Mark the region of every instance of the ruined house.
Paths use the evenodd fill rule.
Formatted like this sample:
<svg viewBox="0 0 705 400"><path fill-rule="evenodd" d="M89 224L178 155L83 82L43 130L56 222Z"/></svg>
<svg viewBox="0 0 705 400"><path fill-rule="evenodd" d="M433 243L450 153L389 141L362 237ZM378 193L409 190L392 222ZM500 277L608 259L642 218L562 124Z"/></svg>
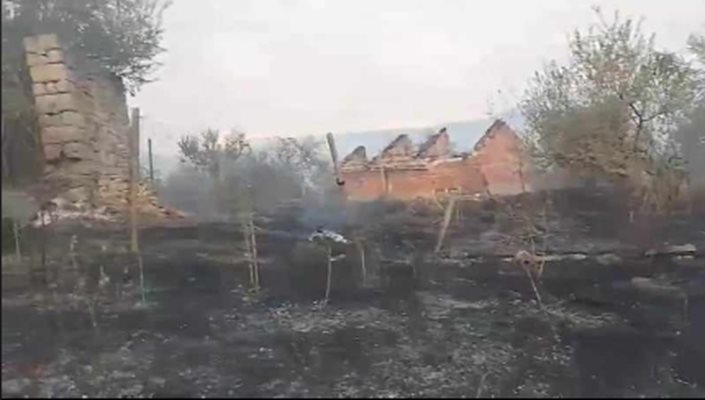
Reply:
<svg viewBox="0 0 705 400"><path fill-rule="evenodd" d="M451 154L448 133L443 129L430 137L417 148L407 135L400 135L378 155L368 162L364 146L358 146L351 154L344 158L341 164L341 172L345 181L344 190L348 199L363 201L387 198L402 200L412 200L418 198L433 198L440 192L450 192L467 194L488 193L494 195L512 195L531 190L529 182L530 166L528 159L521 151L520 139L512 129L502 120L496 120L477 143L471 154L457 155Z"/></svg>

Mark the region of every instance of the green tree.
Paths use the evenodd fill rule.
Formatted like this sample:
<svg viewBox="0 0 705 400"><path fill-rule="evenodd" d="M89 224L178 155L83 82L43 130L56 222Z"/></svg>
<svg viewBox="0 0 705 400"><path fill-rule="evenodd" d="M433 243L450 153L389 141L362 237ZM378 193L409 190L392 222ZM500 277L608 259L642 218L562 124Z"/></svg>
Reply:
<svg viewBox="0 0 705 400"><path fill-rule="evenodd" d="M322 171L326 170L328 165L322 157L322 151L324 143L320 140L312 136L308 136L298 139L293 137L277 138L277 142L273 150L274 155L273 159L277 161L280 165L294 173L300 185L301 191L301 195L303 196L318 183Z"/></svg>
<svg viewBox="0 0 705 400"><path fill-rule="evenodd" d="M577 173L601 174L609 177L628 176L634 172L649 170L661 160L674 161L672 139L678 125L691 111L697 94L697 72L689 63L676 54L655 49L653 34L648 37L641 31L640 23L628 18L623 21L617 12L609 23L596 8L599 22L592 25L586 32L574 31L569 44L571 58L567 65L558 65L555 61L534 75L520 107L526 119L529 145L544 167L559 166Z"/></svg>
<svg viewBox="0 0 705 400"><path fill-rule="evenodd" d="M163 51L160 45L163 33L162 14L171 2L159 0L4 0L2 5L3 9L3 40L7 39L15 51L21 48L21 41L25 36L46 33L57 33L65 46L78 48L88 57L99 61L118 77L122 78L129 91L133 93L150 80L150 76L160 64L154 58Z"/></svg>
<svg viewBox="0 0 705 400"><path fill-rule="evenodd" d="M178 143L181 158L181 162L189 162L194 166L202 171L207 172L210 177L217 181L221 176L222 165L225 160L235 160L251 149L244 133L234 132L221 138L220 133L213 129L207 129L201 133L200 138L194 135L187 135L182 137Z"/></svg>
<svg viewBox="0 0 705 400"><path fill-rule="evenodd" d="M22 184L32 180L41 172L37 148L39 141L34 111L32 90L25 61L23 42L24 37L44 33L55 33L60 36L63 44L100 63L122 80L128 90L133 94L146 83L159 65L155 57L164 50L159 46L163 35L162 14L170 2L161 0L2 0L2 160L3 182Z"/></svg>

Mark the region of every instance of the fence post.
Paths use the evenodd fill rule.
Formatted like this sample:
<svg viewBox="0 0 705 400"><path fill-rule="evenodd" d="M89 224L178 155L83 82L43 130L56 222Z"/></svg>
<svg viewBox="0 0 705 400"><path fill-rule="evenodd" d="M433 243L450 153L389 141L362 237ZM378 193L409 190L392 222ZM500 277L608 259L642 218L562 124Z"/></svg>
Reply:
<svg viewBox="0 0 705 400"><path fill-rule="evenodd" d="M131 110L131 123L128 136L129 158L129 209L130 231L130 247L132 251L136 253L139 251L137 231L137 214L136 210L137 190L137 185L139 178L139 124L140 112L138 107Z"/></svg>
<svg viewBox="0 0 705 400"><path fill-rule="evenodd" d="M150 182L153 187L154 184L154 176L153 163L152 146L152 142L150 137L148 140L148 154L149 168L149 172Z"/></svg>

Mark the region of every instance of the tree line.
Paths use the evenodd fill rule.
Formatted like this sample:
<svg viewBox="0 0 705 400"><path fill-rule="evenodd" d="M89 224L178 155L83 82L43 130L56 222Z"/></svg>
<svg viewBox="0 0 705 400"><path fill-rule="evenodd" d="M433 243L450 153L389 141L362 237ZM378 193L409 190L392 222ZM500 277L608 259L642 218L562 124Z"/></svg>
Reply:
<svg viewBox="0 0 705 400"><path fill-rule="evenodd" d="M179 169L168 176L159 191L162 199L173 206L206 218L235 217L244 213L259 213L271 210L283 201L297 199L316 201L325 198L334 187L332 170L323 140L312 136L297 137L276 137L270 144L257 149L253 148L245 134L236 130L224 134L210 128L198 134L189 134L182 136L178 143L181 164Z"/></svg>

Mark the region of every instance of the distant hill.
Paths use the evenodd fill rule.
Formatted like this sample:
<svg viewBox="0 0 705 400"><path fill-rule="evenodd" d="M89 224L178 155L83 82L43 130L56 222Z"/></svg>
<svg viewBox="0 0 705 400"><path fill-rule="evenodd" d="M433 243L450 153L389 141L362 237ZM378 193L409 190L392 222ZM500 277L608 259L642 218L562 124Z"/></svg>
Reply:
<svg viewBox="0 0 705 400"><path fill-rule="evenodd" d="M385 130L376 130L335 134L337 148L342 158L351 152L359 145L365 146L369 158L378 154L384 147L401 134L407 134L417 145L424 141L428 135L438 132L441 127L445 127L456 152L470 151L479 139L492 124L493 119L485 119L451 122L423 128L400 128ZM523 129L523 120L518 116L504 115L500 117L515 130Z"/></svg>

